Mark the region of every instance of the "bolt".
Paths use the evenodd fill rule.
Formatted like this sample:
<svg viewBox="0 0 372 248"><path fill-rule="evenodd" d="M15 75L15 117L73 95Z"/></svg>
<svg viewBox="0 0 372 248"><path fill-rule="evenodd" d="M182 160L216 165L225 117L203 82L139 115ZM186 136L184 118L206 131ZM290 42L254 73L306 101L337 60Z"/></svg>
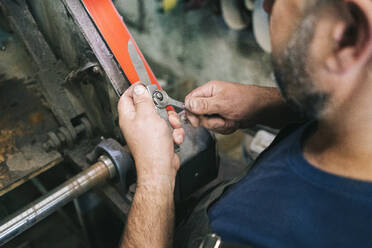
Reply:
<svg viewBox="0 0 372 248"><path fill-rule="evenodd" d="M44 150L47 152L51 151L52 147L52 146L49 141L46 142L42 144L44 145L42 145Z"/></svg>
<svg viewBox="0 0 372 248"><path fill-rule="evenodd" d="M75 129L76 133L79 134L84 131L85 131L85 126L82 124L81 124L75 127Z"/></svg>
<svg viewBox="0 0 372 248"><path fill-rule="evenodd" d="M101 68L98 66L94 66L92 69L93 72L97 74L101 73Z"/></svg>
<svg viewBox="0 0 372 248"><path fill-rule="evenodd" d="M160 101L162 101L164 98L163 94L160 92L158 91L154 93L155 98Z"/></svg>

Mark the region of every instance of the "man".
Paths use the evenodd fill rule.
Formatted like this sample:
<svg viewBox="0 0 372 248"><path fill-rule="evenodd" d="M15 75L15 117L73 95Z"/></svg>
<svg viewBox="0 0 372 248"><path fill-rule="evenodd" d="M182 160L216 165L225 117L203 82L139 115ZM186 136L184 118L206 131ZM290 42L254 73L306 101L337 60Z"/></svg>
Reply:
<svg viewBox="0 0 372 248"><path fill-rule="evenodd" d="M206 209L209 228L227 242L264 247L372 247L372 241L372 70L372 0L267 0L264 7L271 15L271 31L274 67L277 81L285 102L276 89L219 82L211 82L192 92L186 99L189 121L195 125L201 125L221 133L231 133L237 129L259 124L283 127L290 123L303 120L303 124L287 129L258 160L252 170L237 183L229 188ZM168 247L172 245L174 212L173 195L175 176L180 163L173 149L173 142L182 143L184 133L174 113L170 113L170 120L175 129L172 137L166 124L156 113L150 97L143 86L137 84L126 92L119 103L120 125L135 159L138 176L138 185L125 230L122 247ZM174 244L178 247L196 244L186 239L186 244ZM204 224L200 222L194 228Z"/></svg>

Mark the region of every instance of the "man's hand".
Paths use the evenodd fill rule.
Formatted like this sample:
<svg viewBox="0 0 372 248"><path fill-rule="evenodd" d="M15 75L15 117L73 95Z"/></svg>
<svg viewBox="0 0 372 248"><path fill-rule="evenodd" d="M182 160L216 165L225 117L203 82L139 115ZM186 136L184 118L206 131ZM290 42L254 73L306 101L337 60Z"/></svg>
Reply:
<svg viewBox="0 0 372 248"><path fill-rule="evenodd" d="M263 87L226 82L216 81L212 81L192 91L186 98L185 103L187 110L187 117L193 126L197 126L201 125L213 131L224 134L231 134L239 128L248 128L258 124L268 125L274 128L280 128L293 121L298 117L292 112L284 101L278 89L277 88Z"/></svg>
<svg viewBox="0 0 372 248"><path fill-rule="evenodd" d="M179 159L174 150L174 143L178 144L182 144L185 135L184 131L181 127L181 123L176 112L169 112L169 120L174 129L173 134L165 121L157 113L152 99L146 88L142 84L138 83L133 85L124 93L119 102L118 108L119 116L119 124L135 161L139 184L159 184L170 179L173 184L179 165Z"/></svg>
<svg viewBox="0 0 372 248"><path fill-rule="evenodd" d="M119 124L127 142L135 161L137 172L137 186L133 202L128 217L121 247L125 248L146 247L162 248L167 247L172 247L174 223L174 200L173 198L176 173L179 168L180 164L178 156L174 153L174 143L181 144L185 134L178 116L175 112L168 112L169 116L169 120L174 130L172 134L170 129L166 122L157 113L152 99L146 88L142 84L138 83L129 88L120 99L118 107L119 117Z"/></svg>
<svg viewBox="0 0 372 248"><path fill-rule="evenodd" d="M234 132L240 127L242 120L253 117L253 113L256 106L255 102L256 98L254 90L250 91L245 85L235 83L216 81L212 81L192 91L186 98L185 102L188 110L187 117L194 127L195 126L202 125L208 129L224 134L228 134Z"/></svg>

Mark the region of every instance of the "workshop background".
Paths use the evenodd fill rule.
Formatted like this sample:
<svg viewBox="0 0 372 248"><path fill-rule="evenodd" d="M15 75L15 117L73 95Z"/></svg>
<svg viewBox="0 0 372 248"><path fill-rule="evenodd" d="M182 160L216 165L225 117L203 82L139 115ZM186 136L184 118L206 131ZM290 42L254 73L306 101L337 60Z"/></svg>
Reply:
<svg viewBox="0 0 372 248"><path fill-rule="evenodd" d="M10 19L9 0L0 0L0 196L0 221L59 185L86 167L85 156L102 136L120 137L116 125L117 117L114 111L115 100L107 105L102 104L104 96L112 99L110 90L102 86L106 95L95 98L96 82L91 78L101 70L92 58L88 45L76 24L61 0L13 0L32 15L22 14ZM162 86L173 98L183 101L185 95L194 88L211 80L220 80L274 87L266 26L260 30L262 18L261 0L193 0L185 1L169 0L159 1L131 0L113 0L115 4ZM122 229L124 216L120 214L120 201L112 186L107 186L99 190L90 191L72 202L9 242L3 247L117 247ZM275 131L263 127L253 130L240 131L230 136L217 135L219 152L227 159L245 164L259 153L274 137ZM71 138L65 128L59 124L63 121L55 113L58 99L49 99L39 90L39 85L54 84L54 80L69 90L65 94L75 109L72 121L77 134ZM53 64L42 59L46 52L29 39L36 33L31 28L37 28L55 56ZM25 32L13 23L23 23ZM32 18L37 25L29 26ZM49 105L51 101L55 102L54 106Z"/></svg>

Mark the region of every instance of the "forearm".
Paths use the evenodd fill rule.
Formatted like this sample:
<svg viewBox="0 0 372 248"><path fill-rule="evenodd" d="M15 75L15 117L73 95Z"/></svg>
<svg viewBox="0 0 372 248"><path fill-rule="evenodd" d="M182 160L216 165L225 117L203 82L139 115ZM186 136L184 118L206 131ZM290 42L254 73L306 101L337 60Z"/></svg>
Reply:
<svg viewBox="0 0 372 248"><path fill-rule="evenodd" d="M278 129L282 128L291 123L298 122L301 120L300 115L292 110L286 102L282 96L278 88L271 87L247 86L247 91L252 91L252 88L254 87L257 92L256 107L257 112L252 116L256 117L248 119L242 121L240 127L243 128L248 128L258 124L267 126Z"/></svg>
<svg viewBox="0 0 372 248"><path fill-rule="evenodd" d="M138 184L131 209L128 217L123 239L121 246L123 248L146 247L161 248L173 246L172 245L174 222L174 200L173 198L174 184L173 180L166 180L166 183L159 183L154 182L150 184Z"/></svg>
<svg viewBox="0 0 372 248"><path fill-rule="evenodd" d="M154 102L151 95L142 83L137 83L128 88L121 97L118 104L119 124L128 146L135 161L137 176L137 187L133 202L128 216L121 246L126 248L143 247L151 247L158 248L171 247L172 243L174 223L174 198L173 198L176 174L180 166L180 162L178 157L174 150L174 143L177 141L181 144L184 138L184 132L181 123L176 113L169 112L169 122L174 130L171 131L166 121L159 116L155 109ZM176 121L171 116L176 117Z"/></svg>

